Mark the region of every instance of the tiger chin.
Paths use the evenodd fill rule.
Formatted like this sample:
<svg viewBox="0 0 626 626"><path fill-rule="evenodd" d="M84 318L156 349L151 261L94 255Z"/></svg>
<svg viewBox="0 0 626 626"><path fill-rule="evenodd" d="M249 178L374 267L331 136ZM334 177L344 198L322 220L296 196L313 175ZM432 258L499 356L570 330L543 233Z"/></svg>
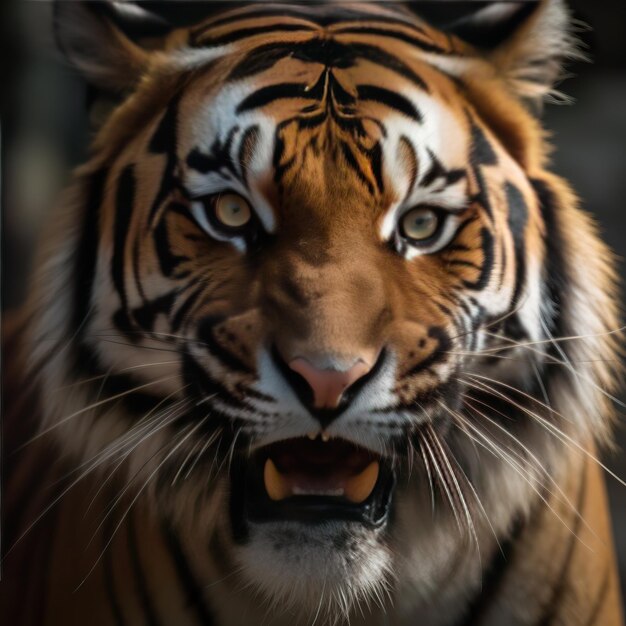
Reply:
<svg viewBox="0 0 626 626"><path fill-rule="evenodd" d="M577 54L566 5L558 0L530 3L491 3L442 25L426 5L394 3L212 4L181 12L178 24L133 3L58 3L55 10L56 37L67 58L107 98L87 161L78 169L45 235L25 311L5 329L5 449L9 449L4 506L7 516L0 616L10 624L330 624L375 625L623 624L598 447L610 442L620 340L614 260L566 182L549 172L541 112L566 59Z"/></svg>

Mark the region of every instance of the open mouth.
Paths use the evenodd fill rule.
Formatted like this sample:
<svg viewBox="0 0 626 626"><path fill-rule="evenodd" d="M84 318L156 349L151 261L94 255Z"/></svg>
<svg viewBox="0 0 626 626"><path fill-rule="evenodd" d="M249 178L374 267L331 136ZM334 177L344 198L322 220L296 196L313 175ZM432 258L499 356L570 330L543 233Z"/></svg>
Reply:
<svg viewBox="0 0 626 626"><path fill-rule="evenodd" d="M251 458L239 464L232 473L232 504L233 521L246 519L258 522L293 520L309 523L321 523L333 520L352 520L374 527L380 526L387 519L395 477L387 459L343 439L331 439L320 435L312 438L305 437L278 442L257 450Z"/></svg>

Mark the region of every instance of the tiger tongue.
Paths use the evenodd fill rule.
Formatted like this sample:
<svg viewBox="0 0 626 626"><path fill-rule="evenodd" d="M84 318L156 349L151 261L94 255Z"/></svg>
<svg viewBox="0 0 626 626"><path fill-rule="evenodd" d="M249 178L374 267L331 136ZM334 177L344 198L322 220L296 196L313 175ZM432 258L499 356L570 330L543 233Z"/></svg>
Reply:
<svg viewBox="0 0 626 626"><path fill-rule="evenodd" d="M271 500L280 501L292 496L312 495L327 496L342 496L350 502L357 504L365 501L372 492L377 482L379 471L379 461L372 461L366 467L356 474L347 476L343 473L318 476L299 473L285 472L280 472L272 459L268 458L265 463L264 470L264 482L267 493Z"/></svg>

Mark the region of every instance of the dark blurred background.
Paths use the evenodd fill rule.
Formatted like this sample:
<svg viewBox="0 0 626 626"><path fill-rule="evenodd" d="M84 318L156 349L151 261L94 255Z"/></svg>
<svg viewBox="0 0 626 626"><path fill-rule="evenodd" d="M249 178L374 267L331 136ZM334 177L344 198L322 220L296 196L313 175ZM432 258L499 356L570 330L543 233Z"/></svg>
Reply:
<svg viewBox="0 0 626 626"><path fill-rule="evenodd" d="M35 243L52 204L68 178L70 169L84 157L89 133L86 112L86 87L54 50L51 28L51 3L25 0L2 0L1 41L4 66L1 95L2 120L2 308L18 306L24 296ZM556 148L553 158L555 171L569 179L580 194L584 206L596 216L606 239L620 257L620 273L623 277L626 236L626 2L622 0L571 0L570 4L580 25L580 36L593 63L569 65L572 76L559 87L575 101L572 105L547 105L545 120ZM626 489L608 476L608 485L624 593L626 598ZM626 418L622 418L615 451L605 455L609 468L626 480Z"/></svg>

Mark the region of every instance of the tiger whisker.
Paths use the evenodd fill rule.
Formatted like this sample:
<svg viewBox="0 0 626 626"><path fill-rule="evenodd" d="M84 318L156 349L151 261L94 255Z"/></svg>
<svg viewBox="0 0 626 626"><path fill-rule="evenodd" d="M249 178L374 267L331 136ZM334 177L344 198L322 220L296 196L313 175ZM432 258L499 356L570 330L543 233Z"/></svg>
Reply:
<svg viewBox="0 0 626 626"><path fill-rule="evenodd" d="M514 392L548 410L549 412L566 421L572 421L554 408L528 393L504 382L493 378L478 374L469 372L465 372L464 375L469 376L473 379L480 379L480 381L485 380L503 387Z"/></svg>
<svg viewBox="0 0 626 626"><path fill-rule="evenodd" d="M231 474L232 464L235 449L237 440L239 436L243 430L243 425L237 431L231 443L228 458L227 474L229 475Z"/></svg>
<svg viewBox="0 0 626 626"><path fill-rule="evenodd" d="M532 365L532 369L540 389L543 399L543 400L546 405L551 407L549 396L541 375L536 363L533 360Z"/></svg>
<svg viewBox="0 0 626 626"><path fill-rule="evenodd" d="M108 371L107 374L103 374L60 386L58 388L51 390L51 393L57 393L60 391L66 390L74 387L100 380L109 376ZM180 360L172 360L170 361L165 361L153 363L148 363L122 368L116 371L116 373L122 373L150 367L179 364Z"/></svg>
<svg viewBox="0 0 626 626"><path fill-rule="evenodd" d="M187 480L192 473L200 459L204 454L210 445L212 445L217 438L222 434L222 430L220 428L212 435L207 440L200 451L196 456L191 466L187 472L184 479Z"/></svg>
<svg viewBox="0 0 626 626"><path fill-rule="evenodd" d="M555 339L543 320L543 319L540 320L543 329L550 339L551 343L559 353L566 364L571 373L580 378L588 382L598 391L604 395L604 396L623 408L626 408L626 404L621 401L616 397L600 387L594 379L588 376L582 374L575 369L571 363L568 357L559 344L557 339ZM610 332L606 334L614 334Z"/></svg>
<svg viewBox="0 0 626 626"><path fill-rule="evenodd" d="M110 343L115 345L119 345L136 349L152 350L162 352L168 352L176 354L180 354L180 348L176 349L167 348L152 346L148 346L137 344L132 344L118 340L103 338L102 337L102 341L106 343Z"/></svg>
<svg viewBox="0 0 626 626"><path fill-rule="evenodd" d="M432 473L430 468L430 464L426 453L424 449L423 444L420 437L419 443L421 455L427 476L429 485L429 489L431 500L431 509L433 516L435 512L435 500L433 480Z"/></svg>
<svg viewBox="0 0 626 626"><path fill-rule="evenodd" d="M563 526L586 547L590 549L588 545L578 536L562 518L542 493L527 475L524 467L508 454L503 451L501 447L468 420L460 416L463 420L466 426L485 442L491 448L494 455L507 463L529 486L554 515ZM473 439L474 436L464 430L461 431ZM480 445L481 441L475 440Z"/></svg>
<svg viewBox="0 0 626 626"><path fill-rule="evenodd" d="M178 442L150 474L131 501L113 530L110 536L96 560L86 575L75 589L76 592L81 588L102 559L105 552L111 544L121 526L124 522L130 511L152 479L165 463L176 451L203 423L203 420L192 428L188 429L188 431L183 437L184 429L181 433L181 437ZM95 532L98 532L110 514L110 510L105 516Z"/></svg>
<svg viewBox="0 0 626 626"><path fill-rule="evenodd" d="M85 512L85 516L93 505L100 493L109 482L117 471L133 452L148 439L177 420L182 413L178 411L178 408L169 407L170 411L154 417L141 432L135 434L126 444L130 446L128 450L122 453L121 457L109 473L92 498ZM97 466L101 465L119 451L117 449L107 457L99 462ZM156 428L151 428L152 425L165 417L165 421L159 423Z"/></svg>
<svg viewBox="0 0 626 626"><path fill-rule="evenodd" d="M531 459L534 464L535 469L539 469L544 477L553 485L557 493L548 490L551 495L570 508L574 513L593 535L597 537L595 530L590 526L553 477L533 452L508 430L484 413L475 407L470 403L468 403L469 407L474 413L479 415L514 441ZM507 450L514 454L522 462L528 462L528 459L523 457L519 451L507 446ZM503 415L499 410L482 401L472 398L472 400L501 415Z"/></svg>
<svg viewBox="0 0 626 626"><path fill-rule="evenodd" d="M108 480L126 458L143 443L167 426L175 421L184 413L184 407L178 410L172 410L168 416L167 421L160 424L155 428L150 429L144 434L140 438L125 455L110 474ZM134 480L141 472L167 444L155 452L137 469L124 488L105 508L107 512L103 520L96 530L96 533L121 499L130 488Z"/></svg>
<svg viewBox="0 0 626 626"><path fill-rule="evenodd" d="M550 338L543 340L537 340L521 342L505 336L485 331L486 334L497 339L505 340L515 344L518 347L558 344L573 341L610 336L616 334L624 333L626 330L626 325L611 330L599 333L593 333L582 335L576 335L554 338ZM543 331L550 335L549 330L546 326ZM488 348L483 351L487 352L492 349Z"/></svg>
<svg viewBox="0 0 626 626"><path fill-rule="evenodd" d="M125 445L130 440L136 436L138 431L146 426L146 421L152 423L153 420L149 418L159 407L171 397L182 390L177 390L164 398L147 413L128 431L105 447L90 458L84 461L65 474L52 484L55 484L67 478L78 471L82 468L95 462L101 462L108 453L113 453ZM152 419L159 419L165 415L162 413ZM187 401L183 399L178 402L174 405Z"/></svg>
<svg viewBox="0 0 626 626"><path fill-rule="evenodd" d="M563 443L572 445L614 478L617 482L626 487L626 482L618 476L604 464L594 455L587 450L577 441L566 433L544 418L531 411L489 386L482 383L483 390L491 391L491 392L501 398L509 402L532 417L537 420L556 437ZM479 389L482 387L475 387Z"/></svg>
<svg viewBox="0 0 626 626"><path fill-rule="evenodd" d="M561 360L551 355L546 355L545 352L538 350L531 345L519 346L536 353L544 359L551 358L550 363L560 364L568 368L573 375L591 384L596 390L616 404L623 408L626 408L626 404L610 393L600 387L593 378L576 370L569 359L556 344L555 347L561 355L565 357L565 360ZM519 343L505 337L499 337L514 345ZM599 360L598 362L613 362L610 360ZM584 361L577 361L578 364ZM551 339L546 341L550 343Z"/></svg>
<svg viewBox="0 0 626 626"><path fill-rule="evenodd" d="M196 344L205 347L210 347L207 343L198 338L189 336L155 331L125 331L125 334L138 335L146 339L156 341L162 341L165 343L172 343L164 340L171 339L178 340L185 344ZM119 334L115 332L116 328L104 328L102 329L95 329L90 332L90 336L97 338L121 338Z"/></svg>
<svg viewBox="0 0 626 626"><path fill-rule="evenodd" d="M500 543L496 532L488 515L480 498L468 476L462 468L455 456L451 452L451 455L455 463L465 480L465 481L480 509L482 514L490 528L500 551L503 552L502 547ZM459 417L458 412L454 411L449 407L447 407L443 402L438 401L442 407L448 411L453 417ZM476 443L472 442L474 446L474 448Z"/></svg>
<svg viewBox="0 0 626 626"><path fill-rule="evenodd" d="M180 374L175 374L142 384L109 397L91 404L59 420L51 426L40 431L35 435L20 446L15 449L14 453L19 451L62 425L72 419L91 410L114 400L119 399L128 395L136 392L147 387L180 377Z"/></svg>
<svg viewBox="0 0 626 626"><path fill-rule="evenodd" d="M458 528L462 535L463 526L448 484L444 476L443 471L428 441L428 437L425 436L421 438L427 451L434 468L436 474L449 503L455 519Z"/></svg>
<svg viewBox="0 0 626 626"><path fill-rule="evenodd" d="M528 358L500 355L493 352L487 353L479 351L465 351L449 350L447 351L442 351L442 353L458 356L479 357L494 359L506 360L516 362L528 362ZM609 362L619 363L614 359L587 359L585 360L575 360L570 362L578 364L599 363L611 363ZM549 354L537 352L545 356L546 362L552 365L558 365L567 366L567 364ZM513 346L501 346L496 350L511 350Z"/></svg>
<svg viewBox="0 0 626 626"><path fill-rule="evenodd" d="M474 334L483 329L492 327L501 323L507 319L513 316L520 311L525 304L529 296L527 293L520 299L516 307L496 319L491 321L477 329L470 330L449 338L452 340L458 339L466 336Z"/></svg>
<svg viewBox="0 0 626 626"><path fill-rule="evenodd" d="M60 494L51 501L37 516L19 536L7 550L4 556L8 556L15 548L45 516L58 502L87 476L92 472L95 466L89 468L72 481L67 487L62 490ZM66 477L68 477L74 472L69 472ZM54 484L60 481L56 481Z"/></svg>
<svg viewBox="0 0 626 626"><path fill-rule="evenodd" d="M171 486L174 486L190 458L191 458L195 451L202 442L200 439L193 447L182 462L171 483ZM210 411L201 419L200 423L204 424L211 415Z"/></svg>
<svg viewBox="0 0 626 626"><path fill-rule="evenodd" d="M453 467L450 462L448 455L435 431L429 422L426 427L430 434L431 442L439 449L440 455L447 469L447 473L453 483L460 503L463 510L468 530L474 541L477 551L479 562L481 565L482 561L480 547L473 519L469 508Z"/></svg>

